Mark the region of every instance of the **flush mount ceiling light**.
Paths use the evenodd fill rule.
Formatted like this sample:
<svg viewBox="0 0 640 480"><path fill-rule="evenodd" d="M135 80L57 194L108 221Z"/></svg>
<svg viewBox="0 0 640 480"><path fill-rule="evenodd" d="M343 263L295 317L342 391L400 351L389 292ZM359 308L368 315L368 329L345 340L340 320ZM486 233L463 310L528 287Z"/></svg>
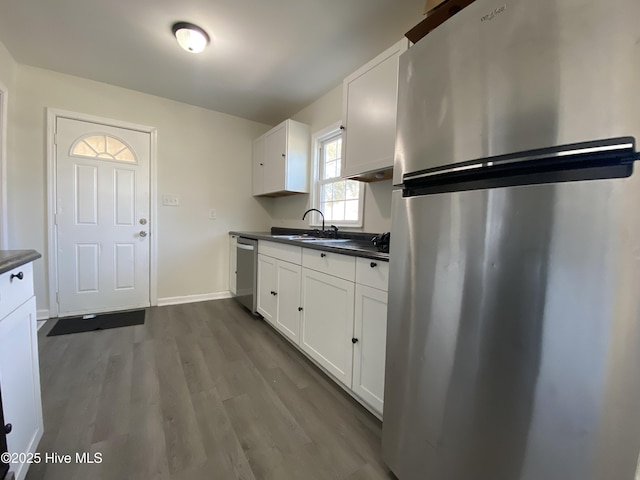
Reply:
<svg viewBox="0 0 640 480"><path fill-rule="evenodd" d="M192 53L197 53L202 52L209 42L210 39L207 33L201 28L193 24L185 22L177 22L172 27L172 31L176 38L179 45L184 49Z"/></svg>

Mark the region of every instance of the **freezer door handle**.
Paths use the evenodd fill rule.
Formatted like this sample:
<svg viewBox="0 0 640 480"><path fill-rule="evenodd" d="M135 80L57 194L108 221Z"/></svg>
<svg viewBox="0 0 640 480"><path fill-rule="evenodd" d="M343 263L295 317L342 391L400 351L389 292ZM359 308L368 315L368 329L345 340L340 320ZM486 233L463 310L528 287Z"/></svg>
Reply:
<svg viewBox="0 0 640 480"><path fill-rule="evenodd" d="M403 178L404 185L403 196L408 197L438 193L523 185L629 177L633 171L633 162L640 159L640 155L635 149L635 139L631 137L622 137L603 140L578 143L491 157L435 168L405 174Z"/></svg>

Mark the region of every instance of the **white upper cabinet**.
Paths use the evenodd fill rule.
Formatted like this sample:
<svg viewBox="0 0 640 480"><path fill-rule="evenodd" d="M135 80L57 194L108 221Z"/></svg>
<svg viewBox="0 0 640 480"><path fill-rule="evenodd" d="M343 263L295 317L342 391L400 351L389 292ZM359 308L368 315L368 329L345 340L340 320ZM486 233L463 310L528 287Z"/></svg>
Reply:
<svg viewBox="0 0 640 480"><path fill-rule="evenodd" d="M310 126L291 120L287 120L254 141L253 162L253 196L270 196L274 197L309 192Z"/></svg>
<svg viewBox="0 0 640 480"><path fill-rule="evenodd" d="M264 135L253 141L253 174L252 172L253 180L253 195L257 196L265 194L264 185L264 163L265 159L264 144Z"/></svg>
<svg viewBox="0 0 640 480"><path fill-rule="evenodd" d="M287 158L287 135L286 122L278 126L267 133L264 138L265 169L263 178L265 193L284 191L286 188Z"/></svg>
<svg viewBox="0 0 640 480"><path fill-rule="evenodd" d="M393 168L396 127L396 117L399 56L408 49L408 39L403 39L346 78L343 84L343 128L342 177L371 181L391 178L390 173L374 175L375 173Z"/></svg>

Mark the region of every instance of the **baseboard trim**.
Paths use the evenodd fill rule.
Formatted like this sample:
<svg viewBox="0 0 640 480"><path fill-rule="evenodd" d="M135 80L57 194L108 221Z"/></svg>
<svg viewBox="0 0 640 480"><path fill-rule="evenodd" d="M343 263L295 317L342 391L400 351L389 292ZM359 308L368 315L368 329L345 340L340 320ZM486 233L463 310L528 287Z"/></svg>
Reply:
<svg viewBox="0 0 640 480"><path fill-rule="evenodd" d="M47 309L38 309L36 313L36 318L38 321L43 320L47 320L50 318L49 315L49 310Z"/></svg>
<svg viewBox="0 0 640 480"><path fill-rule="evenodd" d="M159 298L157 302L157 306L164 306L199 302L231 298L233 297L229 291L224 291L222 292L182 296Z"/></svg>

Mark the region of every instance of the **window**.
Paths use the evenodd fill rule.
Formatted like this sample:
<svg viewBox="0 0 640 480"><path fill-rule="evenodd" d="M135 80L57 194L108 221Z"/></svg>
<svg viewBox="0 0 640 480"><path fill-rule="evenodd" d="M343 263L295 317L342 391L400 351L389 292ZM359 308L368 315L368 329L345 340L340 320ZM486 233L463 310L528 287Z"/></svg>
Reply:
<svg viewBox="0 0 640 480"><path fill-rule="evenodd" d="M361 183L353 180L346 180L341 178L342 132L338 125L334 125L315 135L314 139L315 153L314 158L315 162L314 177L315 182L312 201L313 207L322 211L327 225L332 224L340 226L350 226L357 227L362 225L362 219L364 190Z"/></svg>
<svg viewBox="0 0 640 480"><path fill-rule="evenodd" d="M81 138L75 142L71 149L71 156L106 159L133 163L137 162L134 154L130 148L122 141L114 137L103 134L97 135L89 135Z"/></svg>

